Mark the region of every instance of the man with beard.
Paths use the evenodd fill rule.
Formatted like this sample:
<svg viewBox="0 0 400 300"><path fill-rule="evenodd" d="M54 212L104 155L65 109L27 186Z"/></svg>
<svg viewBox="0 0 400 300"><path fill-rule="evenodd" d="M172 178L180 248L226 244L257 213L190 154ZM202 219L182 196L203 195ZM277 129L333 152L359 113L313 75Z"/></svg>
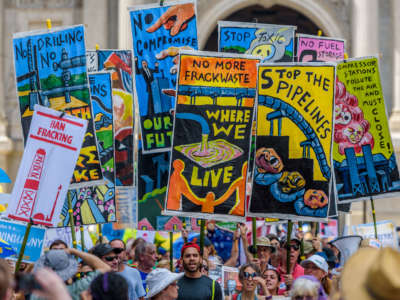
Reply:
<svg viewBox="0 0 400 300"><path fill-rule="evenodd" d="M181 258L184 270L184 275L178 282L179 289L178 292L178 300L223 300L221 286L215 281L206 276L201 274L202 259L200 253L200 247L196 243L190 242L184 244L181 251Z"/></svg>

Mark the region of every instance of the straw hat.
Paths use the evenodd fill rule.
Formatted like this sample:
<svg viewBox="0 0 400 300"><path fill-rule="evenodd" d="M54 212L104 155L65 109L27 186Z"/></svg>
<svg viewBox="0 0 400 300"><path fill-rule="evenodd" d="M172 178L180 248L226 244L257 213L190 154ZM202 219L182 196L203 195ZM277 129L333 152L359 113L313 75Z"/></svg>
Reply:
<svg viewBox="0 0 400 300"><path fill-rule="evenodd" d="M385 248L381 249L371 248L362 248L355 253L346 263L342 272L341 280L343 296L345 300L355 299L372 300L378 299L383 300L395 300L400 298L400 253L392 248Z"/></svg>
<svg viewBox="0 0 400 300"><path fill-rule="evenodd" d="M148 288L147 298L150 298L158 294L172 283L178 280L183 277L184 273L173 273L168 270L164 268L157 268L150 272L146 279L146 283Z"/></svg>

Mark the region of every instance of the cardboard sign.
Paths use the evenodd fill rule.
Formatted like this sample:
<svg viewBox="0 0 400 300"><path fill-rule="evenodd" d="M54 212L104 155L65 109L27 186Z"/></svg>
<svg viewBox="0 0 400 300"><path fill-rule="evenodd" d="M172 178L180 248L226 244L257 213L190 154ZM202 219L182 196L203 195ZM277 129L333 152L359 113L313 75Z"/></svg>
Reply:
<svg viewBox="0 0 400 300"><path fill-rule="evenodd" d="M50 228L46 230L44 239L43 244L43 251L46 251L55 240L61 240L65 242L68 246L68 247L72 248L73 246L72 236L70 227L63 228ZM91 249L94 245L89 233L87 225L85 226L83 231L84 235L84 242L85 250ZM76 226L75 229L76 238L77 246L78 250L82 250L81 239L81 234L80 227Z"/></svg>
<svg viewBox="0 0 400 300"><path fill-rule="evenodd" d="M94 118L97 141L102 169L105 180L105 184L92 187L82 188L68 191L71 198L73 212L74 222L76 226L103 223L116 222L115 193L115 188L114 183L115 179L114 160L113 118L112 109L112 100L111 77L110 73L100 72L89 74L89 78L91 93L92 107ZM61 224L58 226L69 226L68 200L66 198L61 215Z"/></svg>
<svg viewBox="0 0 400 300"><path fill-rule="evenodd" d="M272 62L289 62L293 61L294 53L294 37L296 26L253 23L234 22L218 21L218 49L220 52L243 53L257 56L263 58L263 62L267 61Z"/></svg>
<svg viewBox="0 0 400 300"><path fill-rule="evenodd" d="M334 64L299 64L259 65L258 84L257 135L252 197L250 203L249 216L274 217L285 219L300 219L327 218L328 206L331 186L333 178L331 170L332 166L333 120L335 69Z"/></svg>
<svg viewBox="0 0 400 300"><path fill-rule="evenodd" d="M195 1L182 1L178 3L169 3L165 6L153 5L132 8L130 12L135 60L135 72L136 92L138 97L141 132L144 153L169 150L172 144L173 117L171 111L175 105L177 63L180 49L186 49L197 50L197 30Z"/></svg>
<svg viewBox="0 0 400 300"><path fill-rule="evenodd" d="M189 52L183 51L180 56L180 64L177 102L175 116L173 143L168 193L166 205L167 214L207 218L236 218L244 216L245 199L250 143L256 87L256 66L259 61L256 57L233 54L220 54L213 52Z"/></svg>
<svg viewBox="0 0 400 300"><path fill-rule="evenodd" d="M396 229L396 225L391 221L386 220L382 221L378 221L377 224L378 239L382 245L370 245L379 248L379 246L384 247L392 247L397 249L399 247L398 242L398 235ZM361 236L365 239L371 238L375 240L375 232L373 223L366 224L360 224L352 227L353 233Z"/></svg>
<svg viewBox="0 0 400 300"><path fill-rule="evenodd" d="M82 119L70 116L35 104L35 108L26 145L12 193L13 202L9 203L7 213L9 218L27 222L32 218L34 223L49 226L57 224L75 165L77 161L87 127L87 121Z"/></svg>
<svg viewBox="0 0 400 300"><path fill-rule="evenodd" d="M345 51L345 40L341 39L326 37L309 35L301 34L297 34L297 54L296 56L299 62L323 62L343 60Z"/></svg>
<svg viewBox="0 0 400 300"><path fill-rule="evenodd" d="M22 244L26 229L26 225L20 224L19 223L2 220L0 220L0 238L9 243L17 252L17 254L9 257L8 258L13 260L17 260ZM43 246L43 242L46 230L43 228L32 226L29 235L24 252L23 261L27 262L32 263L36 262L39 258L41 254Z"/></svg>
<svg viewBox="0 0 400 300"><path fill-rule="evenodd" d="M13 41L15 70L23 134L26 143L29 131L35 103L84 119L88 120L87 133L84 140L79 158L72 177L71 184L75 187L88 186L102 183L103 179L96 143L95 132L93 125L88 82L87 78L84 36L84 25L78 26L14 34Z"/></svg>
<svg viewBox="0 0 400 300"><path fill-rule="evenodd" d="M132 228L136 227L137 223L137 197L135 188L127 187L119 187L116 191L116 205L117 223L113 223L113 228L116 229L128 228Z"/></svg>
<svg viewBox="0 0 400 300"><path fill-rule="evenodd" d="M400 178L394 149L391 140L387 117L380 79L378 63L378 59L374 57L347 60L338 64L335 103L335 127L333 156L338 196L338 203L342 203L370 199L370 196L374 199L397 196L400 191Z"/></svg>

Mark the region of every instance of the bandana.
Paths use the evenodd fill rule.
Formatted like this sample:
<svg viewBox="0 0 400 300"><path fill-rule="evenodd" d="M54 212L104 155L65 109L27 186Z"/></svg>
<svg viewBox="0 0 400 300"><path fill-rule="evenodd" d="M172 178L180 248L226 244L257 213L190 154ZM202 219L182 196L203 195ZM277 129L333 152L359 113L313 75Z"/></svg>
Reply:
<svg viewBox="0 0 400 300"><path fill-rule="evenodd" d="M187 242L189 243L185 243L182 247L181 252L181 257L183 257L183 252L184 254L185 249L193 247L193 248L197 249L197 250L200 254L200 248L196 243L192 242Z"/></svg>

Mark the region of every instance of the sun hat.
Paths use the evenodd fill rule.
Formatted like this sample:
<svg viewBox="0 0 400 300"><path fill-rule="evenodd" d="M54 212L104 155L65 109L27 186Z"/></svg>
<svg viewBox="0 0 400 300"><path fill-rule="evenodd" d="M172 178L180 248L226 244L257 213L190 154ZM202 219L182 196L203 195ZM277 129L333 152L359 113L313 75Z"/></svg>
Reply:
<svg viewBox="0 0 400 300"><path fill-rule="evenodd" d="M373 300L377 299L384 300L392 300L399 299L400 291L400 253L394 249L389 247L380 249L368 247L360 249L348 259L341 274L341 283L343 299L348 300L354 299Z"/></svg>
<svg viewBox="0 0 400 300"><path fill-rule="evenodd" d="M304 241L303 242L303 253L307 255L308 254L309 254L315 250L313 246L311 241L306 240Z"/></svg>
<svg viewBox="0 0 400 300"><path fill-rule="evenodd" d="M256 240L256 246L260 246L273 247L271 244L271 243L268 237L258 237Z"/></svg>
<svg viewBox="0 0 400 300"><path fill-rule="evenodd" d="M72 277L77 273L78 269L78 261L71 255L70 255L63 250L49 250L43 255L39 258L34 267L34 271L46 267L51 269L58 274L57 275L61 277L63 281L65 281Z"/></svg>
<svg viewBox="0 0 400 300"><path fill-rule="evenodd" d="M317 266L320 269L327 273L328 273L329 269L328 263L326 261L323 257L317 254L310 256L309 258L301 262L301 266L303 266L308 263L310 262Z"/></svg>
<svg viewBox="0 0 400 300"><path fill-rule="evenodd" d="M161 268L157 268L155 269L149 273L146 279L146 283L148 290L147 296L145 297L150 298L158 294L172 283L178 280L183 277L184 273L173 273L168 270L169 269Z"/></svg>

